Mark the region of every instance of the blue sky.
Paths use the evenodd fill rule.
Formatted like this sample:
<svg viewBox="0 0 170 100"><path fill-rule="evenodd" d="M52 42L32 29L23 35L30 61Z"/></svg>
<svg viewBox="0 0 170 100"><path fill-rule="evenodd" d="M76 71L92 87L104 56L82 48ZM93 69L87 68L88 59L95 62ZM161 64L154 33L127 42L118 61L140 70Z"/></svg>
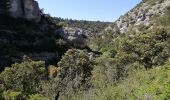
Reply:
<svg viewBox="0 0 170 100"><path fill-rule="evenodd" d="M123 15L124 14L131 9L137 5L141 0L37 0L39 3L40 8L44 8L44 10L46 11L44 12L56 17L69 18L81 20L87 20L98 21L96 20L104 21L108 21L112 22L119 18L119 16Z"/></svg>

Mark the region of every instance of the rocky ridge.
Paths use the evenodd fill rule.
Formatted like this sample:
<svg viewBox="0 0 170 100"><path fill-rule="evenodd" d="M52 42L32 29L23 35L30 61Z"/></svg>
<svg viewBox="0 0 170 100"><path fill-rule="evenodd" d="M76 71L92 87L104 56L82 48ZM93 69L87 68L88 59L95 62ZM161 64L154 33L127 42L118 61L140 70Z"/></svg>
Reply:
<svg viewBox="0 0 170 100"><path fill-rule="evenodd" d="M164 15L166 8L170 5L170 1L168 0L158 0L155 2L154 0L153 4L151 1L144 1L144 0L140 3L134 8L128 12L124 15L120 17L117 21L114 22L114 28L113 28L114 30L116 26L117 27L119 28L121 33L125 32L128 28L133 27L133 30L136 26L137 27L141 25L145 26L146 27L150 27L148 26L154 25L153 19L157 16L161 16Z"/></svg>

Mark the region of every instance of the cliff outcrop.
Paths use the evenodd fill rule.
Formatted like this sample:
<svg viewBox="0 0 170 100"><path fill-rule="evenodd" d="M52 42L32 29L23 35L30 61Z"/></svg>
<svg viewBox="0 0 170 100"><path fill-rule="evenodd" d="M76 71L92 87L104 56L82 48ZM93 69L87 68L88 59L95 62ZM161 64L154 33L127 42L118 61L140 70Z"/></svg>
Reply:
<svg viewBox="0 0 170 100"><path fill-rule="evenodd" d="M9 11L11 16L15 17L16 18L24 18L29 20L40 21L41 17L40 9L38 4L37 1L33 0L12 0L10 1L11 5Z"/></svg>

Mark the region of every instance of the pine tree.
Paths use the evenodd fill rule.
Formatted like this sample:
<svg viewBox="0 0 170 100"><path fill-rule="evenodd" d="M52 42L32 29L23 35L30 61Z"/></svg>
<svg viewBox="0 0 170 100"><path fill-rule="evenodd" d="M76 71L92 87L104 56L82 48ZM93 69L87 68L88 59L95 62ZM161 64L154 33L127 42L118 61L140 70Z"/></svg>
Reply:
<svg viewBox="0 0 170 100"><path fill-rule="evenodd" d="M1 0L0 3L0 14L4 15L8 15L9 14L10 4L10 0Z"/></svg>

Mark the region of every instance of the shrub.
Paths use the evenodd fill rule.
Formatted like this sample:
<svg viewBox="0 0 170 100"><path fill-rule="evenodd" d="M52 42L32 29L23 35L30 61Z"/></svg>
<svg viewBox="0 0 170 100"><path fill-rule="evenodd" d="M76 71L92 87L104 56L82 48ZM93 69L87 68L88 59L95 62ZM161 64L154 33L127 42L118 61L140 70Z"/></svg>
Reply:
<svg viewBox="0 0 170 100"><path fill-rule="evenodd" d="M22 99L22 93L21 92L7 91L5 92L3 92L2 97L6 100L18 100Z"/></svg>
<svg viewBox="0 0 170 100"><path fill-rule="evenodd" d="M67 27L67 23L63 22L59 22L59 26L66 27Z"/></svg>
<svg viewBox="0 0 170 100"><path fill-rule="evenodd" d="M0 81L1 83L4 87L4 92L5 90L7 91L9 90L20 91L24 94L28 94L37 92L38 90L39 92L40 87L40 83L45 77L46 72L45 70L45 66L44 62L38 61L40 62L31 61L27 61L25 62L24 62L20 64L17 63L12 65L12 67L8 68L10 67L5 68L5 72L4 70L0 75Z"/></svg>
<svg viewBox="0 0 170 100"><path fill-rule="evenodd" d="M91 81L93 85L95 88L96 89L103 89L107 87L107 86L112 84L112 83L116 82L117 78L117 70L115 65L114 67L115 63L114 65L115 62L114 59L110 58L102 57L98 57L100 58L97 58L95 62L97 63L94 67L93 71L92 72L92 76Z"/></svg>
<svg viewBox="0 0 170 100"><path fill-rule="evenodd" d="M108 86L107 88L103 89L102 89L98 92L96 92L96 94L91 93L92 95L90 96L95 98L95 100L120 100L124 99L137 100L135 99L143 100L147 99L160 100L165 100L169 99L170 95L169 96L170 88L170 83L169 85L170 79L169 81L170 74L169 76L170 70L170 64L169 62L163 66L155 67L154 68L149 70L139 69L132 69L134 70L129 72L129 76L124 80L120 81L114 85L112 86ZM136 67L136 64L135 65Z"/></svg>
<svg viewBox="0 0 170 100"><path fill-rule="evenodd" d="M39 94L35 94L33 95L29 95L29 96L28 100L47 100L43 95Z"/></svg>
<svg viewBox="0 0 170 100"><path fill-rule="evenodd" d="M61 77L63 86L64 86L62 91L66 92L65 93L65 97L67 94L74 93L76 91L83 89L87 89L88 85L89 85L88 82L89 79L91 74L92 66L91 68L91 63L87 55L84 51L73 49L69 49L71 50L68 50L62 58L60 62L58 64L59 67L61 67Z"/></svg>

